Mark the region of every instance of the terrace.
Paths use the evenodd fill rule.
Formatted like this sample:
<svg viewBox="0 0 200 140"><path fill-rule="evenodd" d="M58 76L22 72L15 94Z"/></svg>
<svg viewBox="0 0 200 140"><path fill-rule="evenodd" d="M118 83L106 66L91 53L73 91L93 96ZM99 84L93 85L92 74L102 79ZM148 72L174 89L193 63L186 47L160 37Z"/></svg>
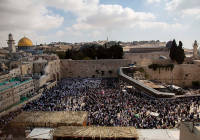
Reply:
<svg viewBox="0 0 200 140"><path fill-rule="evenodd" d="M32 78L20 79L16 77L17 78L13 78L9 80L1 82L0 85L0 92L2 92L6 90L17 86L25 83L31 80L32 80Z"/></svg>

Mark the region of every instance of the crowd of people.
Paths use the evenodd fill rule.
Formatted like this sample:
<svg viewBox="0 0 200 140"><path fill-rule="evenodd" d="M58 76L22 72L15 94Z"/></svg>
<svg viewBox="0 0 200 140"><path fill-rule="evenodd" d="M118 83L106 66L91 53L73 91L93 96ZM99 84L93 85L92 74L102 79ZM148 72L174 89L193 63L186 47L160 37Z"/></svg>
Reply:
<svg viewBox="0 0 200 140"><path fill-rule="evenodd" d="M43 92L42 96L38 99L26 104L22 109L24 111L88 111L88 125L107 126L133 126L137 128L150 129L159 129L174 128L178 126L180 121L191 121L200 122L200 97L179 98L175 99L156 99L152 98L137 90L133 88L128 87L128 84L117 79L92 79L87 78L83 79L64 79L59 82L57 86L51 89L47 89Z"/></svg>
<svg viewBox="0 0 200 140"><path fill-rule="evenodd" d="M23 110L19 109L18 110L10 112L9 113L5 115L0 118L0 131L2 129L12 120L20 113L21 113L21 111Z"/></svg>

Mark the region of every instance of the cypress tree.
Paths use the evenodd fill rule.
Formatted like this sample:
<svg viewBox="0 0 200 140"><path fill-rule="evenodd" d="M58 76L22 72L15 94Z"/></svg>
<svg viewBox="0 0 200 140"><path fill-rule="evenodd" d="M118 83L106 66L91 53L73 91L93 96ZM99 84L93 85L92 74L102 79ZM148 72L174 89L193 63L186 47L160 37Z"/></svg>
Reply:
<svg viewBox="0 0 200 140"><path fill-rule="evenodd" d="M182 64L184 62L185 56L184 49L183 48L183 44L180 40L179 43L178 47L175 40L176 39L174 39L171 45L170 51L170 55L169 55L171 59L171 60L175 61L179 64Z"/></svg>

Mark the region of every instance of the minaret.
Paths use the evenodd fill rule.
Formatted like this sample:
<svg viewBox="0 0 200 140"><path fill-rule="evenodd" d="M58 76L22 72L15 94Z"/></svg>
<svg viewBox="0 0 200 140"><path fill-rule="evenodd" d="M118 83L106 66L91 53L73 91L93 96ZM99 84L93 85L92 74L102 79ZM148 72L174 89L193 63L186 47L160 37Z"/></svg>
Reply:
<svg viewBox="0 0 200 140"><path fill-rule="evenodd" d="M194 58L198 58L198 44L196 40L195 41L193 47L193 56Z"/></svg>
<svg viewBox="0 0 200 140"><path fill-rule="evenodd" d="M10 54L11 53L15 53L16 52L15 41L14 42L13 37L11 33L10 33L8 37L8 41L7 42Z"/></svg>

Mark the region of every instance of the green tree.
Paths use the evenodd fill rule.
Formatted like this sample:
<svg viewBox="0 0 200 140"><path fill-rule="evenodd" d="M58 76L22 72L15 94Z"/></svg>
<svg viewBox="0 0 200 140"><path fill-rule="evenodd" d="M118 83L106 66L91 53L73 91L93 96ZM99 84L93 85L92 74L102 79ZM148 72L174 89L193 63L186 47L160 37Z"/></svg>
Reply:
<svg viewBox="0 0 200 140"><path fill-rule="evenodd" d="M182 47L183 45L181 41L179 41L179 44L176 51L177 53L176 57L176 61L178 64L182 64L184 62L185 56L184 49Z"/></svg>
<svg viewBox="0 0 200 140"><path fill-rule="evenodd" d="M63 51L59 51L55 52L58 56L60 59L65 59L66 57L66 53Z"/></svg>
<svg viewBox="0 0 200 140"><path fill-rule="evenodd" d="M68 49L66 52L66 58L64 59L70 59L71 58L73 53L71 49Z"/></svg>
<svg viewBox="0 0 200 140"><path fill-rule="evenodd" d="M177 46L175 39L172 41L172 43L170 49L170 54L169 55L171 59L171 60L175 61L176 54L176 50Z"/></svg>
<svg viewBox="0 0 200 140"><path fill-rule="evenodd" d="M183 48L183 44L180 40L179 43L178 47L175 40L175 38L172 42L170 49L170 54L169 55L171 59L171 60L175 61L179 64L182 64L184 62L185 56L184 49Z"/></svg>

